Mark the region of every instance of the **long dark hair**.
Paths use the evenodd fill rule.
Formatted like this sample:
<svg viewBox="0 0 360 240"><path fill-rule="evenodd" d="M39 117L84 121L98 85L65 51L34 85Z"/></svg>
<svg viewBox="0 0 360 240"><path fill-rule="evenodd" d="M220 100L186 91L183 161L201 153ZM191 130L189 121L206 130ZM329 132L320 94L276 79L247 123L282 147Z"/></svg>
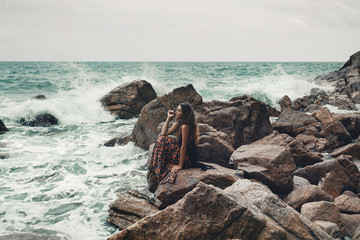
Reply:
<svg viewBox="0 0 360 240"><path fill-rule="evenodd" d="M180 120L179 118L179 126L176 136L177 134L177 137L180 141L181 135L181 127L183 124L187 124L189 127L189 139L188 144L190 145L194 145L198 143L198 131L196 122L195 117L194 111L191 105L187 103L181 103L180 105L182 112L182 116Z"/></svg>

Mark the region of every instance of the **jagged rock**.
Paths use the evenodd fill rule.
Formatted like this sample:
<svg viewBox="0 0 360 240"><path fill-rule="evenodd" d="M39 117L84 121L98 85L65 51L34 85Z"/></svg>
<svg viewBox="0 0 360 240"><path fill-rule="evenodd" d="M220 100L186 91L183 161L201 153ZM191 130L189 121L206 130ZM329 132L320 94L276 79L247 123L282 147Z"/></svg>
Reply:
<svg viewBox="0 0 360 240"><path fill-rule="evenodd" d="M327 107L322 107L319 111L315 113L315 118L322 123L329 123L334 121L334 120L333 116Z"/></svg>
<svg viewBox="0 0 360 240"><path fill-rule="evenodd" d="M279 117L281 113L281 112L277 110L277 109L273 107L268 104L266 104L267 109L269 114L269 117Z"/></svg>
<svg viewBox="0 0 360 240"><path fill-rule="evenodd" d="M314 224L297 212L297 211L290 207L277 196L271 192L269 188L258 182L253 182L247 179L240 179L231 186L225 189L225 193L231 196L240 203L244 203L252 210L262 216L266 219L266 224L265 229L271 232L275 228L272 226L276 226L281 229L275 229L280 234L256 239L332 239L329 235L324 232Z"/></svg>
<svg viewBox="0 0 360 240"><path fill-rule="evenodd" d="M300 210L301 206L306 203L311 202L326 201L333 202L334 198L330 195L328 194L318 187L313 185L308 185L310 186L304 186L297 189L288 194L284 200L284 201L292 207L297 210Z"/></svg>
<svg viewBox="0 0 360 240"><path fill-rule="evenodd" d="M349 133L340 121L335 121L329 123L324 126L322 131L317 134L317 138L318 137L326 138L330 143L331 144L336 147L340 147L345 145L349 143L351 143L352 139Z"/></svg>
<svg viewBox="0 0 360 240"><path fill-rule="evenodd" d="M329 95L322 89L318 88L312 88L310 91L310 95L314 95L316 96L320 95L325 96Z"/></svg>
<svg viewBox="0 0 360 240"><path fill-rule="evenodd" d="M311 185L311 183L306 179L302 177L296 176L295 175L293 179L294 183L294 187L293 190L295 190L301 187Z"/></svg>
<svg viewBox="0 0 360 240"><path fill-rule="evenodd" d="M340 239L342 236L343 235L340 230L337 224L327 221L314 221L314 223L327 233L334 238L336 238Z"/></svg>
<svg viewBox="0 0 360 240"><path fill-rule="evenodd" d="M11 234L0 236L0 240L62 240L60 237L48 235L39 234L27 233L13 233Z"/></svg>
<svg viewBox="0 0 360 240"><path fill-rule="evenodd" d="M359 226L360 228L360 214L349 214L341 213L341 216L343 220L346 235L350 237L353 237L356 235L356 230ZM351 238L353 239L355 238Z"/></svg>
<svg viewBox="0 0 360 240"><path fill-rule="evenodd" d="M324 161L320 157L315 154L309 152L303 145L303 144L292 137L286 134L278 134L275 132L271 134L253 143L253 144L268 145L274 145L286 147L291 153L297 167L302 167Z"/></svg>
<svg viewBox="0 0 360 240"><path fill-rule="evenodd" d="M353 139L356 139L360 134L360 113L358 112L354 113L352 113L340 114L335 117L335 120L340 121L346 129L350 134Z"/></svg>
<svg viewBox="0 0 360 240"><path fill-rule="evenodd" d="M353 157L355 159L359 159L360 161L360 144L354 143L353 143L337 149L333 152L331 154L332 157L337 157L341 155L349 155Z"/></svg>
<svg viewBox="0 0 360 240"><path fill-rule="evenodd" d="M356 104L360 104L360 91L356 91L358 92L354 92L351 96L352 101Z"/></svg>
<svg viewBox="0 0 360 240"><path fill-rule="evenodd" d="M300 134L296 136L296 140L297 140L302 143L305 148L309 151L316 152L323 152L326 150L330 149L331 145L327 139L323 138L318 138L314 136L310 135L302 134Z"/></svg>
<svg viewBox="0 0 360 240"><path fill-rule="evenodd" d="M107 108L110 112L118 117L118 118L127 119L131 118L139 114L142 108L148 103L157 97L157 96L151 84L144 80L136 80L131 82L123 84L119 86L114 89L100 100L105 108Z"/></svg>
<svg viewBox="0 0 360 240"><path fill-rule="evenodd" d="M0 132L2 132L9 131L1 119L0 120Z"/></svg>
<svg viewBox="0 0 360 240"><path fill-rule="evenodd" d="M174 184L169 183L158 186L155 192L155 196L162 202L161 209L167 206L175 203L183 197L187 193L194 189L200 181L223 189L233 184L237 180L243 177L243 172L236 170L225 168L215 164L210 164L206 164L214 168L206 170L208 171L203 171L199 168L184 169L178 172L177 178Z"/></svg>
<svg viewBox="0 0 360 240"><path fill-rule="evenodd" d="M343 185L340 178L339 180L339 178L338 174L333 171L331 171L327 173L326 174L323 178L322 177L318 185L319 187L329 194L335 198L340 195L343 190Z"/></svg>
<svg viewBox="0 0 360 240"><path fill-rule="evenodd" d="M250 145L244 145L235 150L230 159L230 163L237 169L243 170L246 178L254 178L266 184L270 189L276 193L287 193L293 190L293 173L296 167L294 160L289 151L285 147L273 145L266 145L252 144Z"/></svg>
<svg viewBox="0 0 360 240"><path fill-rule="evenodd" d="M360 198L358 197L354 197L346 195L341 195L336 198L335 199L335 205L339 207L340 212L344 213L353 214L360 214ZM360 225L360 222L359 223Z"/></svg>
<svg viewBox="0 0 360 240"><path fill-rule="evenodd" d="M290 98L286 95L284 96L283 96L279 102L279 104L281 108L281 112L286 109L292 109L292 102Z"/></svg>
<svg viewBox="0 0 360 240"><path fill-rule="evenodd" d="M360 240L360 226L358 225L356 226L358 226L354 232L354 234L352 238L350 239L353 240ZM356 222L359 222L360 220L358 221Z"/></svg>
<svg viewBox="0 0 360 240"><path fill-rule="evenodd" d="M151 201L151 199L145 195L139 192L134 190L130 190L121 194L122 195L109 205L110 209L108 211L109 215L107 220L109 224L110 223L115 225L121 229L124 229L128 227L143 218L156 213L160 210L155 206L155 203Z"/></svg>
<svg viewBox="0 0 360 240"><path fill-rule="evenodd" d="M311 166L307 166L301 169L295 170L295 175L300 176L307 179L312 185L317 185L324 176L332 171L338 180L342 185L342 191L349 190L355 193L358 193L360 189L360 173L357 167L352 161L345 157L340 156L339 158L315 164Z"/></svg>
<svg viewBox="0 0 360 240"><path fill-rule="evenodd" d="M318 132L320 129L320 124L313 116L297 111L296 111L289 109L285 109L280 116L273 126L273 129L278 131L281 133L285 133L293 137L295 137L299 134L304 133L308 133L312 135L314 133Z"/></svg>
<svg viewBox="0 0 360 240"><path fill-rule="evenodd" d="M216 238L221 239L231 239L235 238L246 239L256 239L266 222L244 206L240 205L234 200L225 195L222 190L200 182L197 187L187 194L185 197L175 204L153 215L143 219L126 229L108 238L108 240L136 239L176 239L203 240Z"/></svg>
<svg viewBox="0 0 360 240"><path fill-rule="evenodd" d="M132 139L132 135L130 133L129 135L117 137L110 140L104 144L104 146L109 147L113 147L117 145L125 145L129 143Z"/></svg>
<svg viewBox="0 0 360 240"><path fill-rule="evenodd" d="M344 226L342 218L339 210L337 206L333 203L326 201L321 201L317 202L312 202L303 204L301 208L301 214L307 218L311 221L328 221L337 224L337 225L340 229L344 237Z"/></svg>
<svg viewBox="0 0 360 240"><path fill-rule="evenodd" d="M212 127L206 124L201 124L201 122L198 126L199 132L198 155L198 161L204 162L215 163L225 167L230 167L229 163L230 157L234 150L229 137L227 134L218 131Z"/></svg>
<svg viewBox="0 0 360 240"><path fill-rule="evenodd" d="M58 119L51 114L47 113L43 114L39 114L35 116L35 117L31 119L25 118L20 118L19 122L23 125L25 126L38 127L36 126L48 127L53 125L57 125L59 121L58 120Z"/></svg>

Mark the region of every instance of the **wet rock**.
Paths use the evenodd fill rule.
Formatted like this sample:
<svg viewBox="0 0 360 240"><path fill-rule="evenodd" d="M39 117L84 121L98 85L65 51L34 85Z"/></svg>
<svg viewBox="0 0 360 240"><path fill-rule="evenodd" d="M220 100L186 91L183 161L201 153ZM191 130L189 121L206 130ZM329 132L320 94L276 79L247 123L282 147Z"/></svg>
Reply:
<svg viewBox="0 0 360 240"><path fill-rule="evenodd" d="M349 190L355 193L358 193L360 189L360 173L358 169L354 163L349 159L345 157L340 156L339 158L331 160L326 161L322 163L318 163L311 166L307 166L303 168L299 169L295 171L295 175L305 178L313 185L317 185L323 177L325 177L328 173L333 172L333 176L336 176L338 182L342 183L342 191Z"/></svg>
<svg viewBox="0 0 360 240"><path fill-rule="evenodd" d="M123 84L119 86L114 89L100 100L105 108L107 108L110 112L118 117L118 118L127 119L131 118L139 114L142 108L148 103L157 97L157 96L151 84L144 80L136 80L131 82Z"/></svg>
<svg viewBox="0 0 360 240"><path fill-rule="evenodd" d="M41 234L25 233L15 233L11 234L0 236L0 240L62 240L62 238L55 236L45 235Z"/></svg>
<svg viewBox="0 0 360 240"><path fill-rule="evenodd" d="M342 234L337 224L327 221L314 221L314 223L327 233L334 238L338 238L338 239L342 238Z"/></svg>
<svg viewBox="0 0 360 240"><path fill-rule="evenodd" d="M360 198L358 197L354 197L346 195L341 195L336 198L335 199L335 205L339 208L340 212L344 213L353 214L360 214Z"/></svg>
<svg viewBox="0 0 360 240"><path fill-rule="evenodd" d="M276 193L287 193L293 190L293 174L296 167L294 160L292 157L290 152L285 147L273 145L266 145L253 144L249 145L244 145L235 150L230 159L230 163L233 164L236 169L243 170L246 178L253 178L262 182L266 185L273 191Z"/></svg>
<svg viewBox="0 0 360 240"><path fill-rule="evenodd" d="M295 137L299 134L303 133L307 133L312 135L320 130L320 122L319 122L312 116L301 112L288 109L285 109L280 116L273 126L273 129L278 131L281 133L285 133L293 137Z"/></svg>
<svg viewBox="0 0 360 240"><path fill-rule="evenodd" d="M0 132L2 132L9 131L2 120L0 118Z"/></svg>
<svg viewBox="0 0 360 240"><path fill-rule="evenodd" d="M198 155L198 161L204 162L215 163L225 167L230 167L229 161L230 157L234 150L230 139L228 135L222 132L218 131L212 127L206 124L201 124L201 122L198 126L199 132Z"/></svg>
<svg viewBox="0 0 360 240"><path fill-rule="evenodd" d="M266 104L267 109L269 114L269 117L279 117L281 113L281 112L277 110L277 109L273 107L268 104Z"/></svg>
<svg viewBox="0 0 360 240"><path fill-rule="evenodd" d="M340 229L344 237L344 226L342 218L339 210L337 206L333 203L326 201L318 201L320 202L315 202L305 203L301 208L301 214L305 217L309 219L311 221L328 221L337 224L337 225Z"/></svg>
<svg viewBox="0 0 360 240"><path fill-rule="evenodd" d="M360 161L360 144L354 143L353 143L337 149L333 152L331 154L332 157L337 157L341 155L349 155L353 157L355 159L359 159Z"/></svg>
<svg viewBox="0 0 360 240"><path fill-rule="evenodd" d="M200 181L223 189L233 184L237 180L243 177L243 172L236 170L225 168L215 164L210 164L208 163L206 164L214 168L204 171L199 168L184 169L178 172L175 184L169 184L169 183L158 186L155 192L155 196L162 202L161 208L165 208L167 206L175 203L181 199L184 195L194 189Z"/></svg>
<svg viewBox="0 0 360 240"><path fill-rule="evenodd" d="M271 134L253 143L253 144L268 145L274 145L286 147L291 153L294 159L296 166L301 167L314 164L323 161L321 157L308 151L301 142L300 142L296 139L286 134L278 134L275 132Z"/></svg>
<svg viewBox="0 0 360 240"><path fill-rule="evenodd" d="M25 126L38 127L38 126L47 127L54 125L57 125L59 121L58 120L58 119L51 114L47 113L43 114L39 114L35 116L36 117L30 119L26 118L20 118L19 123Z"/></svg>
<svg viewBox="0 0 360 240"><path fill-rule="evenodd" d="M117 145L121 145L120 146L128 144L132 139L132 135L130 133L129 135L117 137L110 140L104 144L104 146L109 147L113 147Z"/></svg>
<svg viewBox="0 0 360 240"><path fill-rule="evenodd" d="M110 208L108 211L109 215L107 221L107 222L115 225L121 229L124 229L128 227L143 218L156 213L160 210L155 206L155 204L150 198L143 194L134 190L133 190L122 193L120 197L116 199L113 203L110 204Z"/></svg>
<svg viewBox="0 0 360 240"><path fill-rule="evenodd" d="M197 187L187 194L185 197L175 204L153 215L143 219L130 227L108 238L108 240L137 239L195 239L201 240L217 238L222 239L256 239L265 224L264 220L255 215L255 214L226 195L219 189L203 183L199 183Z"/></svg>
<svg viewBox="0 0 360 240"><path fill-rule="evenodd" d="M296 140L297 140L302 143L305 148L309 151L316 152L325 152L323 151L328 150L331 148L331 144L330 143L327 139L323 138L318 138L314 136L310 135L302 134L300 134L296 136Z"/></svg>
<svg viewBox="0 0 360 240"><path fill-rule="evenodd" d="M302 177L296 176L295 175L293 179L294 183L294 187L293 190L295 190L301 187L311 185L311 183L306 179Z"/></svg>
<svg viewBox="0 0 360 240"><path fill-rule="evenodd" d="M277 196L271 192L268 188L259 182L255 182L245 179L240 179L231 186L225 189L225 193L231 196L239 202L249 207L250 209L266 219L266 225L264 229L269 231L274 230L279 233L280 236L275 236L260 238L260 237L256 239L328 239L332 239L329 235L324 232L314 224L297 212L297 211L290 207Z"/></svg>
<svg viewBox="0 0 360 240"><path fill-rule="evenodd" d="M286 109L292 109L292 102L290 98L286 95L284 96L283 96L281 100L280 99L279 104L281 108L281 112Z"/></svg>
<svg viewBox="0 0 360 240"><path fill-rule="evenodd" d="M43 100L47 99L45 95L37 95L33 97L33 99L42 100Z"/></svg>
<svg viewBox="0 0 360 240"><path fill-rule="evenodd" d="M284 200L284 201L292 207L297 210L300 210L301 206L306 203L311 202L326 201L333 202L334 198L330 195L328 194L318 187L313 185L308 185L310 186L304 186L297 189L288 194Z"/></svg>

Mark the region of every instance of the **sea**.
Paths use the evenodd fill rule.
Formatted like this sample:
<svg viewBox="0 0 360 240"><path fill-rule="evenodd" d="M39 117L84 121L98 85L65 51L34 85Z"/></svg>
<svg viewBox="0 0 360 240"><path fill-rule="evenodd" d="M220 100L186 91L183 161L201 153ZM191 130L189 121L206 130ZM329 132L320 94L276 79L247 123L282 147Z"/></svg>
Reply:
<svg viewBox="0 0 360 240"><path fill-rule="evenodd" d="M145 80L151 83L158 96L171 92L175 88L192 84L198 93L202 95L204 101L217 100L228 100L233 97L248 94L279 109L278 102L284 94L293 99L309 94L311 88L318 87L331 92L332 86L317 86L313 80L316 76L338 70L345 63L339 62L0 62L0 118L10 131L0 135L0 236L12 233L26 232L55 235L67 240L96 240L105 239L119 230L107 222L109 204L123 191L134 189L146 193L146 165L149 151L137 147L131 142L124 146L105 147L104 143L115 137L130 134L138 118L126 119L117 119L103 108L99 99L116 87L124 83L139 79ZM35 127L20 125L20 118L31 119L42 113L50 113L59 120L59 124L51 127ZM38 95L46 95L46 100L33 99Z"/></svg>

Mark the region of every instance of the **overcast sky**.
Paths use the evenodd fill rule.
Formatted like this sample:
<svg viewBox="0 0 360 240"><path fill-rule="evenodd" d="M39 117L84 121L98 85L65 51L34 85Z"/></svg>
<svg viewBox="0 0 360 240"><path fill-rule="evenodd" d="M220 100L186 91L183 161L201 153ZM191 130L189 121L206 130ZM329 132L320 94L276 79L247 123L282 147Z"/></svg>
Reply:
<svg viewBox="0 0 360 240"><path fill-rule="evenodd" d="M338 61L345 62L350 55L360 50L360 0L152 0L0 0L0 61L29 60L72 61Z"/></svg>

